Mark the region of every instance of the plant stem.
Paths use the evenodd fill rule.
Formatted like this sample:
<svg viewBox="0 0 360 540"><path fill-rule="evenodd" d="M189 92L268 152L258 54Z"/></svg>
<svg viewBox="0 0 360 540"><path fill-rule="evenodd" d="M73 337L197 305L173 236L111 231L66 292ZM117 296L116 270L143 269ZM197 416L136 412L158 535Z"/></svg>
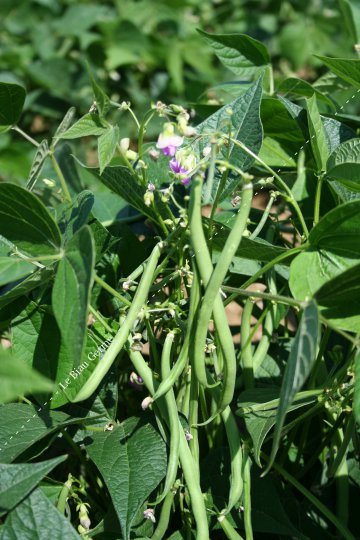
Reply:
<svg viewBox="0 0 360 540"><path fill-rule="evenodd" d="M12 129L20 134L33 145L37 147L41 146L40 145L39 143L26 133L20 128L16 125L12 127Z"/></svg>
<svg viewBox="0 0 360 540"><path fill-rule="evenodd" d="M130 301L119 293L109 285L101 278L94 272L94 281L98 283L99 285L113 296L120 300L122 303L129 307L131 306L131 301Z"/></svg>
<svg viewBox="0 0 360 540"><path fill-rule="evenodd" d="M115 333L114 329L113 329L109 326L105 320L97 310L91 305L89 305L89 310L94 316L103 326L109 333L113 334Z"/></svg>
<svg viewBox="0 0 360 540"><path fill-rule="evenodd" d="M57 161L54 153L50 151L50 155L53 166L56 173L60 182L63 193L66 200L71 203L72 199L69 191L67 186L65 178Z"/></svg>
<svg viewBox="0 0 360 540"><path fill-rule="evenodd" d="M71 489L72 483L72 476L69 472L68 479L64 484L59 496L57 504L57 509L61 514L65 514L66 504Z"/></svg>
<svg viewBox="0 0 360 540"><path fill-rule="evenodd" d="M297 215L302 227L304 233L307 238L309 234L308 229L301 211L299 206L297 202L294 198L292 194L291 190L278 174L269 166L257 155L254 153L241 142L232 138L228 138L232 143L241 148L250 155L260 164L268 171L274 176L282 188L286 193L288 197L288 201L293 207Z"/></svg>
<svg viewBox="0 0 360 540"><path fill-rule="evenodd" d="M249 238L251 239L255 239L260 233L264 226L267 220L274 202L276 197L272 196L271 196L263 213L259 223Z"/></svg>
<svg viewBox="0 0 360 540"><path fill-rule="evenodd" d="M222 288L223 291L227 291L229 292L236 293L240 296L244 296L250 298L258 298L268 300L272 302L277 302L297 307L302 308L304 303L296 300L292 298L283 296L281 295L268 293L260 291L245 290L242 288L237 288L224 285Z"/></svg>
<svg viewBox="0 0 360 540"><path fill-rule="evenodd" d="M318 178L315 196L314 211L314 217L313 224L314 226L318 223L320 215L320 210L321 194L324 177L324 175L322 175Z"/></svg>
<svg viewBox="0 0 360 540"><path fill-rule="evenodd" d="M250 298L245 303L242 313L241 322L241 359L243 371L244 381L245 389L254 388L254 377L253 360L251 346L251 341L249 338L251 330L251 318L254 305Z"/></svg>

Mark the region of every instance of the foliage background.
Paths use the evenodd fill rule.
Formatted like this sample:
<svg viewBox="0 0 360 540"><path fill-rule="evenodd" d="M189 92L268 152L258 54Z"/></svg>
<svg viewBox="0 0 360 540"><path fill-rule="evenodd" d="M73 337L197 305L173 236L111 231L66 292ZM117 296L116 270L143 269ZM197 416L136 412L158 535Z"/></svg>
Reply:
<svg viewBox="0 0 360 540"><path fill-rule="evenodd" d="M326 71L314 54L342 57L352 57L354 40L343 16L337 0L284 1L280 0L204 0L117 0L107 1L39 0L1 0L0 8L0 81L24 84L28 93L21 125L37 138L52 129L71 105L76 105L79 116L88 111L92 101L92 91L85 65L87 59L99 82L115 101L130 100L139 116L147 109L150 100L164 100L190 106L197 101L216 103L231 99L226 87L217 83L232 81L234 76L218 62L203 38L197 32L197 28L216 33L245 33L263 42L268 48L273 61L275 80L280 81L290 76L297 76L310 82ZM33 155L32 150L16 137L16 145L9 134L2 137L0 149L0 166L4 179L13 180L20 175L26 178ZM134 127L129 116L123 119L124 136L134 133ZM341 103L349 93L342 91ZM153 123L153 134L158 127Z"/></svg>

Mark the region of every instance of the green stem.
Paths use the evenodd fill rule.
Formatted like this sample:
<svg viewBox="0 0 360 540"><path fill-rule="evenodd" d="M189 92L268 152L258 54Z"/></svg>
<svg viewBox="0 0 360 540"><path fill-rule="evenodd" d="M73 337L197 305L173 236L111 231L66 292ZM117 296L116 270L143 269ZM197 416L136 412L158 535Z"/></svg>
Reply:
<svg viewBox="0 0 360 540"><path fill-rule="evenodd" d="M319 510L337 529L342 535L345 540L355 540L355 538L352 534L340 521L327 507L299 482L291 475L287 471L277 464L273 463L273 468L287 480L291 484ZM262 451L261 453L262 457L269 461L269 458Z"/></svg>
<svg viewBox="0 0 360 540"><path fill-rule="evenodd" d="M139 128L138 143L138 148L139 158L142 159L143 153L143 145L144 133L145 135L147 125L155 114L155 111L152 109L146 112L141 123L140 124Z"/></svg>
<svg viewBox="0 0 360 540"><path fill-rule="evenodd" d="M94 316L103 326L109 333L113 334L115 333L114 329L109 326L105 320L101 315L93 306L89 305L89 310Z"/></svg>
<svg viewBox="0 0 360 540"><path fill-rule="evenodd" d="M94 281L98 283L99 285L113 296L120 300L122 303L129 307L130 307L132 303L125 297L121 295L114 289L101 278L94 272Z"/></svg>
<svg viewBox="0 0 360 540"><path fill-rule="evenodd" d="M53 166L56 173L60 182L63 193L65 198L68 202L72 202L71 196L67 186L65 178L58 163L54 153L50 151L50 155Z"/></svg>
<svg viewBox="0 0 360 540"><path fill-rule="evenodd" d="M242 314L241 323L241 359L243 371L244 379L244 384L246 389L253 388L254 386L254 378L253 359L251 347L251 341L249 338L251 330L251 318L254 305L250 298L245 303Z"/></svg>
<svg viewBox="0 0 360 540"><path fill-rule="evenodd" d="M276 197L272 196L271 196L259 222L257 226L249 238L251 239L255 239L260 233L264 226L267 220Z"/></svg>
<svg viewBox="0 0 360 540"><path fill-rule="evenodd" d="M314 211L314 218L313 223L314 227L318 222L320 217L320 210L321 194L324 177L322 174L318 179L317 184L315 196Z"/></svg>
<svg viewBox="0 0 360 540"><path fill-rule="evenodd" d="M229 292L236 293L240 296L244 296L250 298L259 298L271 301L272 302L277 302L301 308L303 309L304 303L296 300L292 298L283 296L282 295L272 294L260 291L245 290L242 288L238 288L227 286L223 286L222 290Z"/></svg>
<svg viewBox="0 0 360 540"><path fill-rule="evenodd" d="M103 378L111 367L117 356L124 345L142 307L146 300L150 286L152 285L152 281L156 266L164 246L164 242L159 242L153 250L134 297L126 318L101 360L97 365L95 369L83 387L75 397L72 402L78 402L86 399L91 396L98 386Z"/></svg>
<svg viewBox="0 0 360 540"><path fill-rule="evenodd" d="M285 191L287 195L288 201L293 207L297 215L302 227L304 233L307 238L309 234L308 229L301 211L299 206L297 202L294 198L292 194L291 190L278 174L269 166L257 155L254 153L242 143L236 139L230 138L230 141L237 146L241 148L250 155L260 164L268 171L274 176L283 190Z"/></svg>
<svg viewBox="0 0 360 540"><path fill-rule="evenodd" d="M206 188L204 198L204 204L209 204L211 201L211 197L214 179L215 173L215 169L216 155L217 149L216 144L212 144L211 148L211 152L209 165L207 179L206 184Z"/></svg>
<svg viewBox="0 0 360 540"><path fill-rule="evenodd" d="M13 126L12 129L17 132L21 135L33 145L39 148L40 144L25 132L20 128L17 126Z"/></svg>
<svg viewBox="0 0 360 540"><path fill-rule="evenodd" d="M168 529L169 525L171 510L174 498L175 492L171 490L166 496L164 502L162 506L159 520L156 528L150 540L162 540Z"/></svg>

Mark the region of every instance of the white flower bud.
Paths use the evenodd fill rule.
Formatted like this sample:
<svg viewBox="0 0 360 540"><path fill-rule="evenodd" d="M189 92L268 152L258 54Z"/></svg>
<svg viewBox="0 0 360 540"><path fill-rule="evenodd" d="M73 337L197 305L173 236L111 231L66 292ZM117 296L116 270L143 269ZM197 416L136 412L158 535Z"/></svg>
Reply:
<svg viewBox="0 0 360 540"><path fill-rule="evenodd" d="M119 145L122 151L122 152L126 152L129 148L130 144L130 139L128 138L122 138L120 141Z"/></svg>

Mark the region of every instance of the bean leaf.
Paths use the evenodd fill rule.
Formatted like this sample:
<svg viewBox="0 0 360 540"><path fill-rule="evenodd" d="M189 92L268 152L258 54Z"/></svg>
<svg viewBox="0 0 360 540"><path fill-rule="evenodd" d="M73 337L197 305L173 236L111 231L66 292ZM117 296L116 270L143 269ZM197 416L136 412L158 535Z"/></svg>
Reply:
<svg viewBox="0 0 360 540"><path fill-rule="evenodd" d="M131 527L136 514L142 505L163 478L166 471L166 450L164 441L152 425L136 418L132 417L115 428L112 432L98 433L93 433L87 448L90 457L95 463L102 475L109 491L120 522L124 539L129 540Z"/></svg>
<svg viewBox="0 0 360 540"><path fill-rule="evenodd" d="M24 251L31 256L36 256L60 253L61 239L59 228L46 208L38 198L27 190L14 184L6 183L0 183L0 234L15 244L16 247Z"/></svg>
<svg viewBox="0 0 360 540"><path fill-rule="evenodd" d="M0 516L8 512L17 504L28 495L29 492L36 487L40 480L50 472L55 467L65 460L68 456L62 456L38 463L24 464L0 464L0 473L2 481L0 489Z"/></svg>
<svg viewBox="0 0 360 540"><path fill-rule="evenodd" d="M77 367L81 362L83 350L85 342L90 292L92 284L92 275L95 259L95 250L93 237L89 226L84 226L73 236L65 246L64 258L60 261L57 271L52 294L52 303L55 317L61 332L63 342L72 362L73 367Z"/></svg>
<svg viewBox="0 0 360 540"><path fill-rule="evenodd" d="M286 366L281 386L279 406L277 410L273 443L270 458L264 475L270 470L276 456L286 415L292 404L295 394L300 391L310 372L315 358L319 332L319 320L318 309L315 302L311 300L305 308L294 340L292 344L289 357Z"/></svg>
<svg viewBox="0 0 360 540"><path fill-rule="evenodd" d="M8 129L15 124L16 124L20 117L24 103L26 94L25 89L19 85L10 83L0 82L0 133Z"/></svg>

